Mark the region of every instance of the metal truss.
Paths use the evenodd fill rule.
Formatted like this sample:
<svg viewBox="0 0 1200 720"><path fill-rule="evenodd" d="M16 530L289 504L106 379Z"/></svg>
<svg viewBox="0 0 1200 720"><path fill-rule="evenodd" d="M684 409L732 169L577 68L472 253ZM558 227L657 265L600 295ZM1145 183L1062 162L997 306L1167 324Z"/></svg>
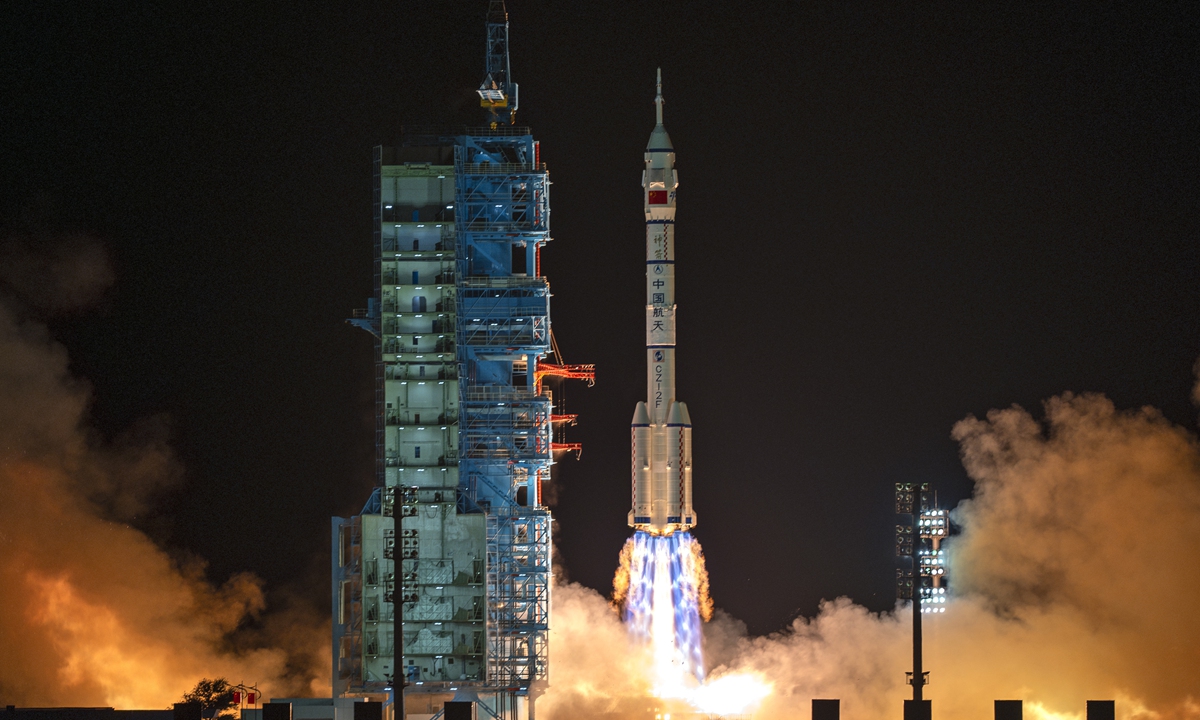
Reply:
<svg viewBox="0 0 1200 720"><path fill-rule="evenodd" d="M487 636L486 675L488 686L527 690L531 683L546 676L548 657L548 632L550 601L551 518L549 512L541 508L508 507L494 510L487 515Z"/></svg>
<svg viewBox="0 0 1200 720"><path fill-rule="evenodd" d="M526 401L498 402L468 401L462 405L461 444L461 456L465 458L507 459L523 463L548 463L551 459L551 427L549 421L551 405L548 398L540 395Z"/></svg>
<svg viewBox="0 0 1200 720"><path fill-rule="evenodd" d="M550 513L540 505L540 482L553 462L552 394L542 388L535 368L551 349L548 283L536 275L514 274L516 249L539 248L549 240L548 176L538 161L536 145L529 135L486 134L461 136L455 141L455 222L457 237L456 311L458 320L455 342L460 381L459 425L460 506L485 513L486 547L483 570L486 590L485 685L496 690L498 706L504 709L515 695L528 694L531 684L546 677L550 589ZM500 383L476 384L475 368L498 362L513 365L512 376L505 370ZM511 376L522 377L516 367L530 367L533 373L514 383Z"/></svg>
<svg viewBox="0 0 1200 720"><path fill-rule="evenodd" d="M536 235L548 232L549 211L548 190L548 176L544 165L535 161L536 150L530 136L507 137L499 136L476 137L466 136L455 147L456 197L455 217L460 249L464 247L462 233L528 233ZM490 238L480 237L475 242L487 242ZM465 272L463 276L477 273Z"/></svg>
<svg viewBox="0 0 1200 720"><path fill-rule="evenodd" d="M341 546L335 549L334 566L334 646L336 662L334 682L352 685L361 674L363 646L363 626L364 614L362 600L363 571L361 525L358 516L347 520L335 517L333 529L335 542ZM345 554L339 567L336 554L340 552Z"/></svg>

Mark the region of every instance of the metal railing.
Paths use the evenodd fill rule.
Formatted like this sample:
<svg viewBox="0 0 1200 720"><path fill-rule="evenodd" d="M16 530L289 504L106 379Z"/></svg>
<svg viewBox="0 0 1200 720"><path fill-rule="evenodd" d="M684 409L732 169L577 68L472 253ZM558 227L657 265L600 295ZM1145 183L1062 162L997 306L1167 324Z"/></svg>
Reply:
<svg viewBox="0 0 1200 720"><path fill-rule="evenodd" d="M463 223L464 229L473 232L533 232L542 233L546 232L544 220L498 221L483 219L475 219Z"/></svg>
<svg viewBox="0 0 1200 720"><path fill-rule="evenodd" d="M552 392L547 389L538 390L534 388L489 385L487 386L473 386L465 388L465 401L474 401L517 402L525 401L544 400L548 402L552 402Z"/></svg>
<svg viewBox="0 0 1200 720"><path fill-rule="evenodd" d="M546 172L546 167L544 163L465 163L462 167L463 174L481 174L485 175L500 174L517 174L540 173Z"/></svg>
<svg viewBox="0 0 1200 720"><path fill-rule="evenodd" d="M462 279L462 287L467 288L516 288L531 287L548 288L548 282L545 277L537 276L507 276L503 277L483 276L469 276Z"/></svg>
<svg viewBox="0 0 1200 720"><path fill-rule="evenodd" d="M463 324L460 330L459 339L462 344L477 347L512 348L549 348L549 336L546 330L547 324L543 316L530 318L520 317L509 319L502 323L498 322Z"/></svg>

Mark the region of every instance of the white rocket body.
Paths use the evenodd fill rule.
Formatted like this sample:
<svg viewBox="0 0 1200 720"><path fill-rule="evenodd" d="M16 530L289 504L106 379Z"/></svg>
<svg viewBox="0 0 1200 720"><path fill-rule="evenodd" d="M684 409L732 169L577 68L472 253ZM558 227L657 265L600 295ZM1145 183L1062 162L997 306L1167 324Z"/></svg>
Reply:
<svg viewBox="0 0 1200 720"><path fill-rule="evenodd" d="M646 311L647 401L637 403L632 423L632 506L627 523L636 529L662 535L690 529L697 523L692 506L692 427L686 404L675 399L675 250L674 223L678 182L673 147L662 122L661 70L656 105L657 122L647 146L643 179L646 226Z"/></svg>

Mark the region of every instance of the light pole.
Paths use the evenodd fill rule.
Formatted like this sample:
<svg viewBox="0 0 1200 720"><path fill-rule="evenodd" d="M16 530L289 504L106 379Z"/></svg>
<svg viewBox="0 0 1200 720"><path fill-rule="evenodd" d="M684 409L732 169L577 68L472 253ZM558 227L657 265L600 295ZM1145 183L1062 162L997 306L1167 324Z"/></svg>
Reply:
<svg viewBox="0 0 1200 720"><path fill-rule="evenodd" d="M922 615L926 612L944 612L945 590L943 586L944 568L942 552L940 546L948 531L948 520L944 511L936 508L936 498L929 483L895 483L895 513L905 517L896 524L895 547L897 556L911 560L910 569L897 569L897 598L913 601L913 670L907 674L909 683L913 686L912 720L929 720L923 696L923 687L929 683L928 672L923 670L922 644ZM929 608L922 608L922 600L928 601Z"/></svg>

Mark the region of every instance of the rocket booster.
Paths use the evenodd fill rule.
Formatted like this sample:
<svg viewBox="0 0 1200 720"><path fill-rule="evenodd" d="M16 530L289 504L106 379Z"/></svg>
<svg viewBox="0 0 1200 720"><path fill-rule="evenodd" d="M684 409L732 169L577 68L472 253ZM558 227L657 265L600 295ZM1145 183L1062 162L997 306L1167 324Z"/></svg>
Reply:
<svg viewBox="0 0 1200 720"><path fill-rule="evenodd" d="M646 313L647 401L637 403L632 422L632 508L628 516L628 524L635 529L662 535L688 530L697 523L692 506L692 427L686 404L675 399L675 250L674 223L678 183L673 146L663 124L663 102L659 69L656 99L656 123L647 145L642 182L646 223Z"/></svg>

